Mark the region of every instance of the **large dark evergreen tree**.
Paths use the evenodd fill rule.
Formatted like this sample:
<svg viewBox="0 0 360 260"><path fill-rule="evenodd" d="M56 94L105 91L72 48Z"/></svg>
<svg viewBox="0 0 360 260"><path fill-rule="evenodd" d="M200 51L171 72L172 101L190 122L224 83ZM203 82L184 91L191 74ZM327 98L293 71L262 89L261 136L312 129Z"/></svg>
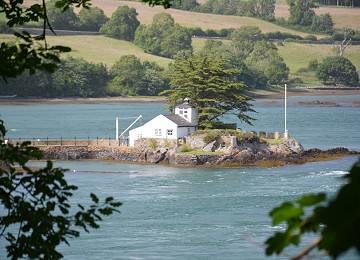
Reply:
<svg viewBox="0 0 360 260"><path fill-rule="evenodd" d="M186 98L190 98L190 103L199 110L199 126L210 128L221 119L219 118L227 113L235 114L240 120L250 124L252 118L247 113L253 111L249 102L251 99L246 93L246 85L236 80L233 76L239 72L237 69L230 68L226 68L227 61L222 59L215 59L211 56L207 56L195 55L183 53L182 55L177 56L172 67L171 83L171 89L163 92L164 95L167 95L167 101L171 110L174 107L177 101Z"/></svg>

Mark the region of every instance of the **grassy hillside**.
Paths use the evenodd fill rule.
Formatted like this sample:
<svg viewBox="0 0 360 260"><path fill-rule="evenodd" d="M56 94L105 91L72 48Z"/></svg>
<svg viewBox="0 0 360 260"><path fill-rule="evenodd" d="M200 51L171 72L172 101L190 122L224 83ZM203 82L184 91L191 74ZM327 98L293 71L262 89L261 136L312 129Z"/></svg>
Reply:
<svg viewBox="0 0 360 260"><path fill-rule="evenodd" d="M312 85L316 85L320 82L314 77L313 73L299 73L299 69L307 68L310 60L316 59L320 62L327 56L335 55L338 47L337 45L325 45L303 44L289 42L285 42L283 46L277 46L279 53L286 63L290 69L290 78L300 77L305 83ZM356 67L358 72L360 72L360 45L351 45L347 47L344 56L350 60ZM204 45L207 39L199 38L193 38L193 46L195 52L200 51Z"/></svg>
<svg viewBox="0 0 360 260"><path fill-rule="evenodd" d="M360 8L348 8L332 6L333 7L320 7L313 10L318 14L322 14L329 13L332 17L334 22L334 26L335 30L341 30L345 27L350 27L354 29L360 30ZM275 10L275 17L283 17L287 18L289 15L289 6L285 4L277 4Z"/></svg>
<svg viewBox="0 0 360 260"><path fill-rule="evenodd" d="M206 29L236 28L247 25L252 25L260 27L263 32L276 31L282 31L303 36L307 34L305 34L277 26L273 24L258 19L246 17L231 16L197 13L196 14L189 12L173 9L166 10L161 7L150 7L147 5L139 2L135 2L114 0L92 0L92 4L103 9L105 13L109 16L120 6L127 5L136 9L139 15L138 18L142 24L150 24L153 16L158 13L163 12L170 13L174 18L176 22L188 27L200 27ZM325 13L329 13L332 15L336 29L341 29L345 26L360 30L360 9L356 8L353 9L349 8L327 7L321 7L314 10L317 14ZM286 17L289 15L288 6L285 1L277 1L277 3L275 11L276 17Z"/></svg>
<svg viewBox="0 0 360 260"><path fill-rule="evenodd" d="M97 6L103 9L109 17L119 6L126 5L136 8L139 14L138 19L144 24L150 24L153 16L158 13L165 12L170 13L174 18L176 22L188 27L200 27L204 29L212 29L235 28L247 25L252 25L260 27L263 32L280 31L303 36L307 34L280 27L276 25L255 18L196 13L189 12L173 9L166 10L161 7L149 7L148 5L137 2L122 1L116 0L92 0L93 6ZM102 36L48 36L48 42L52 45L63 45L71 47L73 50L70 55L74 57L81 57L89 61L96 63L105 63L110 67L123 55L132 54L138 57L142 60L154 61L163 67L167 67L171 60L152 55L146 53L140 48L129 42L117 40ZM299 69L307 67L310 60L315 59L320 61L327 56L334 54L334 49L338 46L328 45L315 45L291 43L285 43L285 46L278 46L280 54L288 65L291 72L290 78L299 77L311 84L320 84L311 73L298 73ZM317 13L324 13L329 12L334 18L336 28L340 29L345 26L360 29L360 9L339 8L333 7L322 7L316 10ZM346 51L345 57L349 58L360 73L360 46L349 46ZM285 0L278 0L276 8L276 17L288 17L288 7ZM193 38L193 47L195 51L199 51L205 43L205 39L197 38ZM0 42L3 40L7 41L11 39L11 36L4 35L0 35ZM26 3L36 2L38 0L31 0Z"/></svg>
<svg viewBox="0 0 360 260"><path fill-rule="evenodd" d="M313 45L307 44L289 43L285 43L284 46L278 46L279 53L283 58L290 69L290 75L292 78L299 77L305 82L309 85L314 85L319 81L314 77L313 73L300 73L298 69L307 68L310 60L317 59L320 63L325 57L329 56L336 55L338 46L332 45ZM345 52L344 57L348 58L355 66L359 74L360 71L360 46L358 45L356 46L352 45L347 48Z"/></svg>
<svg viewBox="0 0 360 260"><path fill-rule="evenodd" d="M149 7L148 5L138 2L112 0L92 0L92 5L103 9L106 15L110 17L113 12L120 6L127 5L136 9L138 14L139 21L143 24L150 24L154 15L163 12L171 14L177 23L187 27L200 27L204 29L238 28L243 26L252 25L260 27L263 32L277 31L281 31L293 34L298 34L302 36L306 36L306 33L297 32L293 30L281 27L271 23L258 19L247 17L231 16L197 13L173 9L165 9L162 7ZM28 4L35 1L37 0L31 0Z"/></svg>
<svg viewBox="0 0 360 260"><path fill-rule="evenodd" d="M110 67L123 55L132 54L138 57L143 61L147 60L155 62L165 68L172 60L144 53L142 49L129 42L117 40L103 36L50 36L47 41L52 45L62 45L71 47L72 51L69 55L76 57L81 57L91 62L98 63L105 63ZM303 44L286 42L283 46L277 46L281 55L290 69L290 78L299 77L308 84L319 84L313 74L305 73L298 73L299 69L306 68L312 59L317 59L319 62L327 56L334 55L336 46L334 45L319 45ZM360 72L360 46L349 45L345 52L345 57L351 60L356 67L358 72ZM204 46L206 39L200 38L193 38L193 48L196 53ZM8 41L14 38L10 35L0 35L0 41Z"/></svg>
<svg viewBox="0 0 360 260"><path fill-rule="evenodd" d="M60 45L72 47L72 51L69 55L77 58L81 57L88 61L95 63L103 63L110 67L122 56L131 54L137 56L143 61L155 62L163 67L167 67L171 60L157 56L145 53L142 49L131 43L126 41L122 41L103 36L48 36L48 43L51 45ZM0 42L13 40L14 36L0 34Z"/></svg>

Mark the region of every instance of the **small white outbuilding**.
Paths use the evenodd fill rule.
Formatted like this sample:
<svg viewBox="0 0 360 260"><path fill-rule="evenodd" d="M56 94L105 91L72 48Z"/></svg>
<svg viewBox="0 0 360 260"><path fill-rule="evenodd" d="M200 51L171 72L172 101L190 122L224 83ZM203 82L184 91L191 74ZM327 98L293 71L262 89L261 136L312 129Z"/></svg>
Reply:
<svg viewBox="0 0 360 260"><path fill-rule="evenodd" d="M192 107L189 103L189 99L184 99L184 103L175 107L175 114L171 115L159 115L154 118L142 126L129 131L129 145L134 146L136 140L143 138L172 139L178 140L176 139L182 138L195 132L197 128L198 122L198 112L196 108Z"/></svg>

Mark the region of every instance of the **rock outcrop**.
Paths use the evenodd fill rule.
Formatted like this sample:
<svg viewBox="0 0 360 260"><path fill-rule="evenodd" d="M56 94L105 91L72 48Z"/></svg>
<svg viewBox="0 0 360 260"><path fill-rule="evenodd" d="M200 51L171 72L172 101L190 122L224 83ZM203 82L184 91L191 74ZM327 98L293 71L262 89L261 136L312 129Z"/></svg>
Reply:
<svg viewBox="0 0 360 260"><path fill-rule="evenodd" d="M222 137L208 144L201 142L201 138L186 140L187 143L199 150L201 149L207 152L201 153L197 152L191 153L179 153L177 148L167 149L169 148L152 149L141 147L129 147L125 146L113 147L81 146L44 146L39 148L44 152L45 159L77 160L80 159L96 159L113 160L136 163L158 163L174 165L181 165L224 166L261 166L268 167L289 164L297 164L312 161L333 159L343 155L359 154L359 152L349 150L345 148L336 148L328 150L312 149L305 151L301 144L295 139L291 139L284 141L280 141L273 144L261 141L257 136L250 136L239 140L230 137Z"/></svg>

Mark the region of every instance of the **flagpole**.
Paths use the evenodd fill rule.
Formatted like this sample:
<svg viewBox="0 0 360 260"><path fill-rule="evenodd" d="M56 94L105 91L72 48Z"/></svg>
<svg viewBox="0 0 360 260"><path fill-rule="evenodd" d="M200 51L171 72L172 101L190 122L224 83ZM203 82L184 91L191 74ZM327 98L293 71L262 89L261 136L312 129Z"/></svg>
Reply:
<svg viewBox="0 0 360 260"><path fill-rule="evenodd" d="M284 123L285 126L284 139L288 139L287 121L287 84L285 84L285 116L284 120L285 122L284 121L285 125Z"/></svg>

